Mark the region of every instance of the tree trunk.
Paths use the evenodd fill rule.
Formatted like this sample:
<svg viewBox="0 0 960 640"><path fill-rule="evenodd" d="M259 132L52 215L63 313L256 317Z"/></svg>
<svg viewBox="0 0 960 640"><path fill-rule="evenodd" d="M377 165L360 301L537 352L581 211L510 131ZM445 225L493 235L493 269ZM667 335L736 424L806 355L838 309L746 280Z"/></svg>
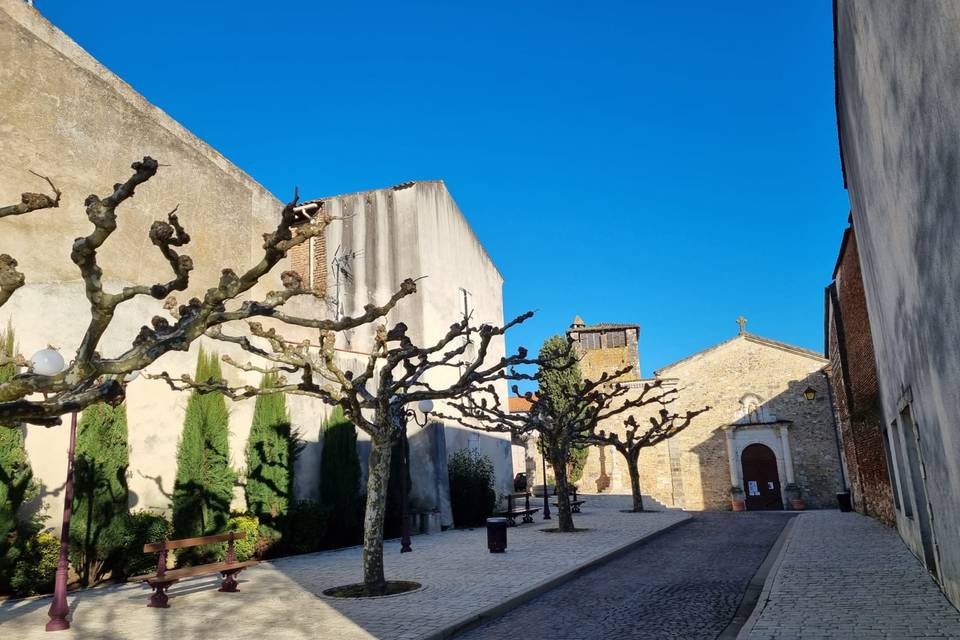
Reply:
<svg viewBox="0 0 960 640"><path fill-rule="evenodd" d="M372 439L368 468L367 494L364 523L364 537L362 557L364 583L371 594L384 593L386 589L383 561L383 547L384 525L391 456L392 450L390 440Z"/></svg>
<svg viewBox="0 0 960 640"><path fill-rule="evenodd" d="M641 492L638 460L638 456L625 455L628 466L631 481L632 501L633 502L632 511L636 512L640 512L644 511Z"/></svg>
<svg viewBox="0 0 960 640"><path fill-rule="evenodd" d="M568 490L567 469L566 460L555 458L552 462L554 469L557 495L558 515L558 527L560 532L573 532L575 528L573 520Z"/></svg>

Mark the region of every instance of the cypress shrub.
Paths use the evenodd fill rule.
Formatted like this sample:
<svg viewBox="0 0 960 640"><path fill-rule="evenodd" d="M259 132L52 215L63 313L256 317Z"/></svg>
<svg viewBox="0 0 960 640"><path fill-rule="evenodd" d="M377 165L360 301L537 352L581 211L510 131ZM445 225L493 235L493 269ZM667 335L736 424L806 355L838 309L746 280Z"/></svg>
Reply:
<svg viewBox="0 0 960 640"><path fill-rule="evenodd" d="M78 424L74 477L75 490L70 533L72 562L83 586L100 581L120 563L118 543L120 536L111 530L125 526L125 519L128 509L128 490L126 474L129 462L126 408L123 404L115 408L102 402L85 409Z"/></svg>
<svg viewBox="0 0 960 640"><path fill-rule="evenodd" d="M251 429L246 448L246 473L245 494L248 511L259 519L265 528L275 531L280 530L293 496L293 469L295 461L303 445L292 429L284 393L257 396ZM266 374L261 381L261 389L277 386L276 374Z"/></svg>
<svg viewBox="0 0 960 640"><path fill-rule="evenodd" d="M320 489L321 503L330 513L337 525L328 529L324 546L332 548L359 544L362 536L363 502L360 491L361 468L357 447L357 429L344 415L342 408L337 405L323 426L323 443L320 474Z"/></svg>
<svg viewBox="0 0 960 640"><path fill-rule="evenodd" d="M493 512L496 505L496 494L494 490L494 468L490 458L471 449L462 449L455 452L448 462L448 468L452 513L455 527L474 527L483 526L486 520Z"/></svg>
<svg viewBox="0 0 960 640"><path fill-rule="evenodd" d="M384 538L391 538L399 537L402 532L401 528L402 518L402 466L401 452L405 442L406 452L409 460L409 440L394 443L392 447L390 470L387 489L386 508L384 523ZM407 471L407 492L409 498L409 493L412 488L412 484L408 464Z"/></svg>
<svg viewBox="0 0 960 640"><path fill-rule="evenodd" d="M178 465L172 503L174 535L177 539L216 534L224 531L229 517L232 492L236 477L229 465L228 440L229 430L228 413L224 396L220 393L201 394L193 390L188 400L183 430L178 446ZM201 348L198 358L196 379L202 381L222 378L219 360L215 352L206 352ZM185 549L178 556L180 563L191 564L214 561L222 557L222 550L209 545Z"/></svg>
<svg viewBox="0 0 960 640"><path fill-rule="evenodd" d="M286 553L297 554L307 553L318 551L321 547L321 543L326 537L328 533L328 528L331 523L330 511L318 502L311 500L301 500L291 504L282 541L282 548Z"/></svg>
<svg viewBox="0 0 960 640"><path fill-rule="evenodd" d="M0 591L10 591L14 571L29 542L41 527L38 520L18 520L18 512L23 504L37 494L37 489L32 480L33 476L24 445L24 432L20 425L0 425ZM7 357L16 356L15 336L11 325L5 330L0 330L0 354ZM6 382L16 374L16 368L13 362L0 366L0 382Z"/></svg>

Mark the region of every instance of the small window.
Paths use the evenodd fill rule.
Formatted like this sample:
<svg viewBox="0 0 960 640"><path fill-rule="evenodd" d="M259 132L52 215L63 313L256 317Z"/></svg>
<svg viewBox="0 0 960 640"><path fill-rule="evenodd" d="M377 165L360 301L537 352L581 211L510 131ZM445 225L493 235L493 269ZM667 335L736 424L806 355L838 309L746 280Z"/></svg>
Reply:
<svg viewBox="0 0 960 640"><path fill-rule="evenodd" d="M600 334L596 333L582 333L580 339L580 343L584 349L600 349Z"/></svg>
<svg viewBox="0 0 960 640"><path fill-rule="evenodd" d="M626 341L625 338L625 331L618 331L608 332L606 335L606 344L607 348L616 348L625 346Z"/></svg>

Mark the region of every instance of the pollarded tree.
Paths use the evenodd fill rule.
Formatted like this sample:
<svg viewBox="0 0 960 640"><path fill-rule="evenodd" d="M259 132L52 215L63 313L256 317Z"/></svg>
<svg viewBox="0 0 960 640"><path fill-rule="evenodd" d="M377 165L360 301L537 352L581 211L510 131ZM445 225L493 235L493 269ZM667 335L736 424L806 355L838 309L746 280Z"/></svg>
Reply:
<svg viewBox="0 0 960 640"><path fill-rule="evenodd" d="M632 414L623 423L625 429L623 440L616 431L607 433L603 428L581 436L581 441L590 444L602 446L611 445L624 457L627 463L631 480L632 512L644 512L640 483L639 464L639 455L644 448L654 446L676 435L690 425L694 417L710 410L710 406L698 410L688 411L684 414L671 413L664 407L660 409L656 416L649 417L650 427L644 430ZM665 406L675 400L675 390L668 390L659 402Z"/></svg>
<svg viewBox="0 0 960 640"><path fill-rule="evenodd" d="M554 469L558 510L558 527L561 532L575 531L570 502L567 469L572 448L582 443L583 436L593 432L597 425L623 413L661 399L663 395L661 381L648 382L639 393L631 393L631 387L616 381L633 369L627 367L612 373L605 372L595 381L581 379L576 365L577 359L574 349L563 337L555 336L544 343L538 358L539 370L535 377L539 384L538 392L524 394L531 406L523 413L514 413L504 410L501 400L491 386L463 402L453 403L456 415L451 418L465 426L496 432L510 432L515 438L538 433L543 450Z"/></svg>
<svg viewBox="0 0 960 640"><path fill-rule="evenodd" d="M303 444L293 431L284 393L257 396L254 411L253 420L246 447L246 470L245 495L248 510L257 516L261 523L278 532L282 526L293 498L294 464ZM274 373L262 376L261 387L268 388L277 385L277 377Z"/></svg>
<svg viewBox="0 0 960 640"><path fill-rule="evenodd" d="M179 307L169 296L174 292L187 290L193 263L190 257L177 251L191 240L174 210L163 220L153 222L148 236L170 265L174 277L163 283L127 286L114 293L104 290L98 252L118 227L118 208L134 196L136 188L154 177L160 165L151 157L132 163L133 175L124 182L116 184L107 196L89 195L85 201L86 217L94 227L89 234L75 239L70 256L80 272L91 315L77 349L64 372L44 376L29 368L0 383L0 427L24 422L50 426L60 424L60 416L102 401L117 405L123 399L123 376L143 369L171 350L187 351L194 340L226 323L256 317L275 317L301 326L332 331L351 329L379 319L396 303L397 297L383 307L369 307L361 316L327 320L291 317L281 311L282 304L300 295L324 296L324 291L305 287L295 272L282 273L283 290L270 292L261 300L244 300L228 310L227 305L242 298L296 246L323 233L334 218L322 210L322 205L310 204L305 207L321 209L308 211L298 205L297 197L283 208L276 230L264 235L261 258L241 274L223 268L219 281L202 296ZM131 346L119 355L109 356L99 352L101 340L122 305L143 295L166 301L174 322L158 314L130 340ZM0 218L31 214L61 206L61 193L50 179L43 176L55 195L23 193L19 204L0 207ZM7 254L0 254L0 307L26 282L15 259ZM9 360L0 356L0 365Z"/></svg>
<svg viewBox="0 0 960 640"><path fill-rule="evenodd" d="M204 381L182 376L177 380L165 373L159 376L177 390L193 389L224 392L236 400L262 394L283 392L315 397L330 405L340 406L348 419L371 437L364 522L363 575L362 593L381 594L387 590L383 561L383 537L389 475L393 446L402 439L407 412L423 400L460 400L502 379L526 377L512 372L512 367L537 363L521 347L517 354L487 362L487 355L492 341L503 336L506 331L532 316L529 312L500 327L488 325L471 326L468 317L452 325L446 335L432 345L418 346L408 337L406 324L398 323L389 332L385 326L378 327L365 364L361 362L355 370L337 361L334 332L321 330L320 345L286 340L274 328L266 329L254 322L249 323L250 334L264 346L256 346L249 336L229 336L220 331L216 338L235 344L268 362L268 367L238 362L225 356L224 361L243 370L294 374L298 380L282 383L272 389L260 389L252 386L230 387L223 381ZM433 371L451 374L450 382L441 384L430 378ZM417 289L413 280L406 280L401 291L411 293Z"/></svg>
<svg viewBox="0 0 960 640"><path fill-rule="evenodd" d="M127 469L129 462L127 417L125 404L113 407L104 403L98 403L85 409L78 424L74 478L74 498L70 534L73 560L82 585L87 586L102 579L123 560L116 555L122 551L118 546L128 509Z"/></svg>
<svg viewBox="0 0 960 640"><path fill-rule="evenodd" d="M177 458L178 464L173 494L172 517L175 538L188 538L222 533L227 524L236 475L229 465L228 439L229 433L229 415L223 394L193 392L188 399L183 429L178 446ZM222 376L220 362L216 354L200 348L196 373L197 380L219 380ZM185 551L178 557L191 561L199 562L206 559L204 548L193 548Z"/></svg>

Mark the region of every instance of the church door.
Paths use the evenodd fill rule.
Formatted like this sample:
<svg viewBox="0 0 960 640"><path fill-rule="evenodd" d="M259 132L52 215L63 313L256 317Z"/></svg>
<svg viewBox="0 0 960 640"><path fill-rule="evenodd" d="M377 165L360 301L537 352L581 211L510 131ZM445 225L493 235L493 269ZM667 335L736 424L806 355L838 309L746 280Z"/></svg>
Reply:
<svg viewBox="0 0 960 640"><path fill-rule="evenodd" d="M760 444L752 444L745 448L741 457L745 496L746 510L783 510L783 505L776 458L774 452L767 446Z"/></svg>

